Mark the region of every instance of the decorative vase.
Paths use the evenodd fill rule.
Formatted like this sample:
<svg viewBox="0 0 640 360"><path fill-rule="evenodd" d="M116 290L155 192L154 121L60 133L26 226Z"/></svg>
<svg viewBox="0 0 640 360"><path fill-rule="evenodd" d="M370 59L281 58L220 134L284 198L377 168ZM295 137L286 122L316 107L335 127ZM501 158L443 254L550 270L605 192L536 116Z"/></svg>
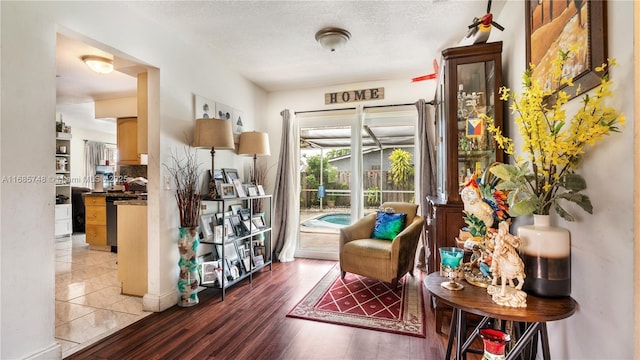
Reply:
<svg viewBox="0 0 640 360"><path fill-rule="evenodd" d="M179 265L180 269L178 284L178 289L180 293L180 297L178 305L182 307L187 307L195 305L199 303L197 291L199 284L199 278L197 270L197 263L196 254L199 243L198 229L195 227L186 228L179 228L180 234L180 238L178 242L178 248L180 255Z"/></svg>
<svg viewBox="0 0 640 360"><path fill-rule="evenodd" d="M482 338L484 346L484 351L483 360L502 360L506 359L505 354L505 348L506 344L510 341L510 335L502 331L494 329L489 328L479 329L480 337Z"/></svg>
<svg viewBox="0 0 640 360"><path fill-rule="evenodd" d="M519 227L518 235L522 241L520 251L525 267L526 278L524 282L523 290L534 295L545 297L558 297L569 296L571 291L571 253L570 234L568 230L560 227L550 226L550 215L534 215L534 224Z"/></svg>

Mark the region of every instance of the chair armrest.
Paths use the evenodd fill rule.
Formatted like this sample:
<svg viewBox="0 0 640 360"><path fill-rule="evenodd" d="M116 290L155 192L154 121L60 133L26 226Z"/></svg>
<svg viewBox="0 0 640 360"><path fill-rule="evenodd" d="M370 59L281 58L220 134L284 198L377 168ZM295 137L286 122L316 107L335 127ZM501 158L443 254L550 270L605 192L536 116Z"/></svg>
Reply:
<svg viewBox="0 0 640 360"><path fill-rule="evenodd" d="M421 234L424 223L424 217L418 215L414 217L414 218L411 224L404 229L394 238L392 248L392 256L399 253L407 247L411 247L415 241L416 244Z"/></svg>
<svg viewBox="0 0 640 360"><path fill-rule="evenodd" d="M344 244L351 241L359 239L365 239L370 238L374 228L376 219L376 213L372 213L358 220L354 223L348 226L344 227L340 229L340 245Z"/></svg>

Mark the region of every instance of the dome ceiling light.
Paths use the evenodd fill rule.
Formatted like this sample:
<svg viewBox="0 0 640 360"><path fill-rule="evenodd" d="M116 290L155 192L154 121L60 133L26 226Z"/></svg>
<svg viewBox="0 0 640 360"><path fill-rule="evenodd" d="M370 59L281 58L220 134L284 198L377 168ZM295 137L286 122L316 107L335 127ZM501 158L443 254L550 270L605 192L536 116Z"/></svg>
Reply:
<svg viewBox="0 0 640 360"><path fill-rule="evenodd" d="M347 43L351 36L350 32L346 30L332 27L328 27L320 30L316 33L315 38L322 47L329 50L333 52L337 49L343 47Z"/></svg>
<svg viewBox="0 0 640 360"><path fill-rule="evenodd" d="M102 74L107 74L111 73L114 69L112 60L107 58L102 57L93 55L86 55L81 58L87 65L90 69L97 73Z"/></svg>

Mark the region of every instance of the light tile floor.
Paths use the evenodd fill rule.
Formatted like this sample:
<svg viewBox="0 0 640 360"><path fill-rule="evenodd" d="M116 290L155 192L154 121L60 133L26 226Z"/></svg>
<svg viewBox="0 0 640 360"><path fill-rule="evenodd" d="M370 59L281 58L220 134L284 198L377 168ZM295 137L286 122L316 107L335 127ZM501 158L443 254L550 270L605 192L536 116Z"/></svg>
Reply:
<svg viewBox="0 0 640 360"><path fill-rule="evenodd" d="M89 250L85 242L85 234L75 234L71 237L56 238L56 246L55 337L62 347L63 358L125 327L150 314L142 310L142 298L122 295L117 277L117 257L116 253Z"/></svg>

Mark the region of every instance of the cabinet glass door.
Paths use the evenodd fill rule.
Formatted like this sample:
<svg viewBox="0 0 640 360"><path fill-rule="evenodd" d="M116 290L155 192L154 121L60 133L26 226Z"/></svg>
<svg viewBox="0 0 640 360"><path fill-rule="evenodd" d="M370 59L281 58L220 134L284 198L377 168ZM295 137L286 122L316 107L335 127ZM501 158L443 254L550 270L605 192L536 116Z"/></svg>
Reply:
<svg viewBox="0 0 640 360"><path fill-rule="evenodd" d="M495 101L494 97L495 91L495 61L489 61L457 65L458 90L457 95L457 119L458 141L457 145L458 163L458 181L460 188L464 183L474 173L480 174L492 163L496 161L496 144L491 135L487 130L487 123L484 119L485 115L492 118L495 116Z"/></svg>

